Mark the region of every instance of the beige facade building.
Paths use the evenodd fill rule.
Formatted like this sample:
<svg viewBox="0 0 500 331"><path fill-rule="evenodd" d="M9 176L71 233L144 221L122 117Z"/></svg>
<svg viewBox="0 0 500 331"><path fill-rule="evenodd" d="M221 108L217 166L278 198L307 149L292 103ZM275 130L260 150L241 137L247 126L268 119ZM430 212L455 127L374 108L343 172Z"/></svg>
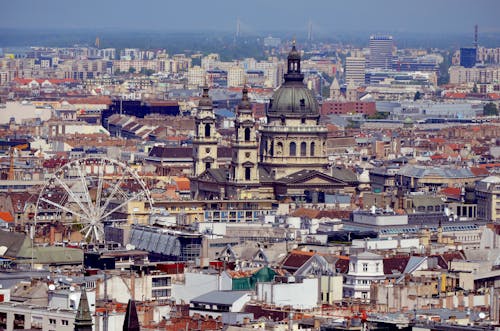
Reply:
<svg viewBox="0 0 500 331"><path fill-rule="evenodd" d="M471 68L467 68L460 66L453 66L449 68L450 82L452 84L475 83L489 83L496 82L500 81L500 66L476 67Z"/></svg>
<svg viewBox="0 0 500 331"><path fill-rule="evenodd" d="M228 71L227 82L227 86L230 87L241 87L244 85L245 81L245 72L243 68L236 66L232 66Z"/></svg>
<svg viewBox="0 0 500 331"><path fill-rule="evenodd" d="M197 88L203 85L204 85L205 79L205 70L199 66L194 66L194 67L188 69L188 86L190 87Z"/></svg>
<svg viewBox="0 0 500 331"><path fill-rule="evenodd" d="M346 82L352 82L358 85L365 83L365 69L366 61L364 57L347 57L346 60L345 78Z"/></svg>
<svg viewBox="0 0 500 331"><path fill-rule="evenodd" d="M481 220L498 222L500 219L500 177L496 176L490 176L476 183L477 211L477 218Z"/></svg>

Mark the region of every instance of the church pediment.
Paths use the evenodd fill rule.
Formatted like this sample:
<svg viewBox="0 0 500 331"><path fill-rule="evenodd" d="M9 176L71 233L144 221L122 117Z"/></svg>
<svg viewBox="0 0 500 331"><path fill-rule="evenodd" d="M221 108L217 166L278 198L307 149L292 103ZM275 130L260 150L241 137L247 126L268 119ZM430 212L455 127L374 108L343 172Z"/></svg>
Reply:
<svg viewBox="0 0 500 331"><path fill-rule="evenodd" d="M253 162L247 161L243 163L242 162L242 166L246 168L249 167L253 167L255 164Z"/></svg>
<svg viewBox="0 0 500 331"><path fill-rule="evenodd" d="M348 184L346 183L326 174L320 172L315 170L303 170L298 172L291 174L281 179L280 181L285 183L289 185L329 185L344 186Z"/></svg>
<svg viewBox="0 0 500 331"><path fill-rule="evenodd" d="M226 170L224 169L209 169L201 173L198 177L198 179L205 182L222 183L226 182L228 179L228 174Z"/></svg>

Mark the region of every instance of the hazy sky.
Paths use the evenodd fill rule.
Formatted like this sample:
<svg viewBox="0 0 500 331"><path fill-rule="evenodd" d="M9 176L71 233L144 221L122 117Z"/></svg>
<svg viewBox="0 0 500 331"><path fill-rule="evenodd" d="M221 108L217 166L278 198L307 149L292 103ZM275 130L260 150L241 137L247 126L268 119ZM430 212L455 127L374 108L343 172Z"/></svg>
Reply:
<svg viewBox="0 0 500 331"><path fill-rule="evenodd" d="M212 30L235 31L236 21L240 17L242 33L307 30L308 21L312 22L314 33L327 34L344 31L391 32L434 32L438 33L461 32L472 32L474 24L478 24L482 32L500 32L500 0L307 0L121 0L0 0L0 28L69 28L86 29L117 28L131 30L197 31Z"/></svg>

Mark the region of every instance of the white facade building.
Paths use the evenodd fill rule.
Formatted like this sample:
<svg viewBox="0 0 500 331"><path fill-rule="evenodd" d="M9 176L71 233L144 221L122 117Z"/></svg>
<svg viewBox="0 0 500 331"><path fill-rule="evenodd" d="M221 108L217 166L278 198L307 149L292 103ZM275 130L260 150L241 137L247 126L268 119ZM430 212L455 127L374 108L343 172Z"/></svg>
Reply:
<svg viewBox="0 0 500 331"><path fill-rule="evenodd" d="M227 81L227 86L230 87L241 87L244 85L245 81L245 72L243 68L237 66L233 66L228 70Z"/></svg>
<svg viewBox="0 0 500 331"><path fill-rule="evenodd" d="M344 297L358 298L366 301L370 301L370 287L372 282L377 282L385 279L383 267L383 256L369 252L363 252L350 257L349 270L345 277L344 290Z"/></svg>
<svg viewBox="0 0 500 331"><path fill-rule="evenodd" d="M197 88L204 85L205 83L205 70L199 66L194 66L194 67L188 69L188 86L193 88Z"/></svg>
<svg viewBox="0 0 500 331"><path fill-rule="evenodd" d="M257 300L269 304L279 306L291 306L295 309L311 309L317 307L320 301L319 294L319 278L305 278L300 282L278 283L257 283Z"/></svg>
<svg viewBox="0 0 500 331"><path fill-rule="evenodd" d="M352 82L357 85L364 84L365 82L365 69L366 61L364 57L347 57L346 59L345 82Z"/></svg>

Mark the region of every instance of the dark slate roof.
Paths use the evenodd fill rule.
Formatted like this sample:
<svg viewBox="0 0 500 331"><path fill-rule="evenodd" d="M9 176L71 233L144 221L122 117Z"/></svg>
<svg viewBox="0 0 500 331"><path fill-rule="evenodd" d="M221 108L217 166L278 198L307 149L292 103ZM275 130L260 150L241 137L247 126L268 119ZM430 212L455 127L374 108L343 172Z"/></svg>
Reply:
<svg viewBox="0 0 500 331"><path fill-rule="evenodd" d="M346 168L340 167L333 167L332 169L331 176L336 179L350 184L356 184L358 181L356 174L351 170Z"/></svg>
<svg viewBox="0 0 500 331"><path fill-rule="evenodd" d="M19 254L26 237L26 235L22 233L2 231L0 231L0 246L4 246L8 248L7 249L3 256L8 257L17 257Z"/></svg>
<svg viewBox="0 0 500 331"><path fill-rule="evenodd" d="M123 326L123 330L126 331L140 331L140 326L136 307L135 302L134 300L129 299L127 306L126 313Z"/></svg>
<svg viewBox="0 0 500 331"><path fill-rule="evenodd" d="M87 330L87 327L92 327L93 321L90 311L87 296L85 289L82 288L81 295L77 312L74 323L75 327L74 330Z"/></svg>
<svg viewBox="0 0 500 331"><path fill-rule="evenodd" d="M219 183L224 183L228 181L228 170L223 168L217 168L215 169L213 168L205 170Z"/></svg>
<svg viewBox="0 0 500 331"><path fill-rule="evenodd" d="M154 147L153 147L149 154L150 157L169 158L192 158L193 152L192 147L170 147L156 146Z"/></svg>

